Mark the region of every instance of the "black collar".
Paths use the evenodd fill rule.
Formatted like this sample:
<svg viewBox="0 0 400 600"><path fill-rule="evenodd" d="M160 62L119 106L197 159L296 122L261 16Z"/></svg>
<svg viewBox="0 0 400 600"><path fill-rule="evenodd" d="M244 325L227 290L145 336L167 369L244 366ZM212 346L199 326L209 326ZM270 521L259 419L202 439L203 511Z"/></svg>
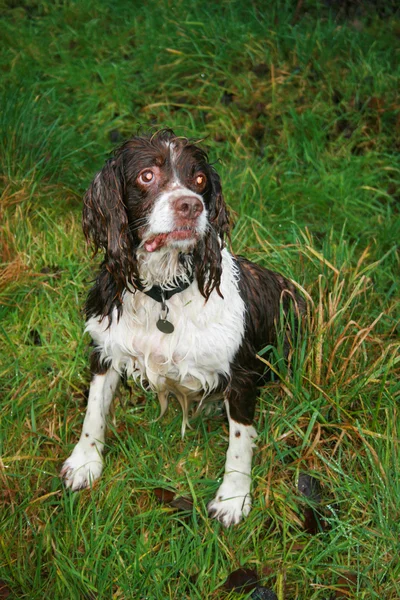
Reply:
<svg viewBox="0 0 400 600"><path fill-rule="evenodd" d="M154 285L149 289L145 289L140 280L136 281L135 285L138 290L144 293L159 303L163 303L168 300L174 295L187 289L191 285L194 280L194 274L190 273L184 278L177 278L176 281L179 284L175 287L166 289L158 285Z"/></svg>

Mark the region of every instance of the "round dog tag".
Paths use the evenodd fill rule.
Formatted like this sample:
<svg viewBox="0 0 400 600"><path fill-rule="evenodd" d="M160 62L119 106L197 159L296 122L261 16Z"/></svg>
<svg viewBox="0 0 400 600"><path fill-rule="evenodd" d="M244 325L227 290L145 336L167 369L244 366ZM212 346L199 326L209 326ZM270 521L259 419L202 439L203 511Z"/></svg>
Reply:
<svg viewBox="0 0 400 600"><path fill-rule="evenodd" d="M158 329L162 332L166 334L170 334L174 331L174 327L172 323L165 319L160 318L157 322L156 325Z"/></svg>

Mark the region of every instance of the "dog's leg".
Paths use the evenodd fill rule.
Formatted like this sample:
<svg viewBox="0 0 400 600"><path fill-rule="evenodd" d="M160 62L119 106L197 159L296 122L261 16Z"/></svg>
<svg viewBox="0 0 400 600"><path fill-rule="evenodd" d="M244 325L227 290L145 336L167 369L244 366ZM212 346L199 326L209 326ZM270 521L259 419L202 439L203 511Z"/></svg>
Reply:
<svg viewBox="0 0 400 600"><path fill-rule="evenodd" d="M64 463L60 474L64 479L66 486L75 491L88 487L101 476L103 465L102 454L104 446L106 424L106 420L114 393L119 382L120 376L112 367L104 372L94 374L90 386L87 408L80 439L69 458Z"/></svg>
<svg viewBox="0 0 400 600"><path fill-rule="evenodd" d="M250 493L252 456L256 431L252 425L254 414L257 389L250 383L245 393L232 389L227 391L225 403L229 424L229 444L226 459L223 481L217 492L216 497L208 505L209 516L216 518L226 527L237 523L251 511L251 497Z"/></svg>

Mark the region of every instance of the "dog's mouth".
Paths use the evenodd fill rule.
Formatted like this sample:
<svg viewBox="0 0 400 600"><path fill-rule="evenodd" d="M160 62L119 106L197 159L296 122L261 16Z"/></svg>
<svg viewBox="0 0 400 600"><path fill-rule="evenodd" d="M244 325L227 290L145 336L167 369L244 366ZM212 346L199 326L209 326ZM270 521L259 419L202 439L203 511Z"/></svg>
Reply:
<svg viewBox="0 0 400 600"><path fill-rule="evenodd" d="M153 252L161 248L171 242L178 241L193 240L197 240L199 236L198 232L192 228L180 228L167 233L161 233L154 236L148 239L144 243L144 248L149 252Z"/></svg>

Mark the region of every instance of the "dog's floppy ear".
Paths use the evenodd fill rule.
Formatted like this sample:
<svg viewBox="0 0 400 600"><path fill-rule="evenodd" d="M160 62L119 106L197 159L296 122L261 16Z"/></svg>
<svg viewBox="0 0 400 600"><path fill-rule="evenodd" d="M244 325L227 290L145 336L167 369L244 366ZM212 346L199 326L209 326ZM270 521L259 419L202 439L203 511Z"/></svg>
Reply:
<svg viewBox="0 0 400 600"><path fill-rule="evenodd" d="M105 260L108 269L117 282L119 291L136 273L136 256L133 242L129 229L128 217L124 201L124 191L125 185L122 161L122 154L108 160L103 168L95 177L84 197L84 202L82 223L84 234L88 242L92 244L96 252L100 249L105 250Z"/></svg>
<svg viewBox="0 0 400 600"><path fill-rule="evenodd" d="M230 222L228 210L222 195L222 189L219 176L212 166L210 167L209 176L211 191L209 202L209 222L211 226L206 235L197 245L194 251L197 283L201 293L207 300L214 289L222 296L219 288L222 272L222 256L221 251L224 247L224 235L229 236L230 226Z"/></svg>
<svg viewBox="0 0 400 600"><path fill-rule="evenodd" d="M225 234L229 236L230 226L230 220L228 210L223 197L220 178L215 169L211 167L210 175L211 189L211 200L209 210L209 217L210 223L220 237L223 244Z"/></svg>
<svg viewBox="0 0 400 600"><path fill-rule="evenodd" d="M128 219L123 200L123 178L119 161L113 158L108 160L103 169L97 173L84 197L83 217L82 222L84 234L88 242L93 244L95 250L104 249L107 253L114 250L115 246L118 245L121 231L128 226Z"/></svg>

